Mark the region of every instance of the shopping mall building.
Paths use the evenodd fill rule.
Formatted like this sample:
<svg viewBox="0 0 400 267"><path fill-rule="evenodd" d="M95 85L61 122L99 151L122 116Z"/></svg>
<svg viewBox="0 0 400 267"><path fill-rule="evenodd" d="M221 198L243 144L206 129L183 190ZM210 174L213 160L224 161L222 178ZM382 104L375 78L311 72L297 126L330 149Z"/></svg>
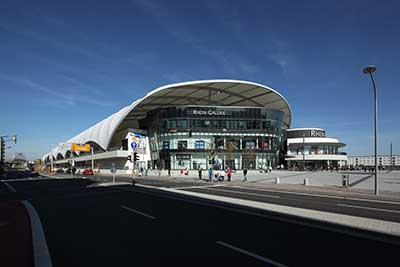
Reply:
<svg viewBox="0 0 400 267"><path fill-rule="evenodd" d="M285 131L285 144L286 152L285 159L288 168L299 169L317 170L321 169L340 168L346 165L347 159L346 153L338 150L346 145L342 143L337 138L327 137L324 129L318 128L292 128Z"/></svg>
<svg viewBox="0 0 400 267"><path fill-rule="evenodd" d="M258 169L284 164L285 150L284 136L291 123L291 110L287 101L281 94L267 86L251 82L234 80L203 80L167 85L156 89L69 140L55 147L42 158L46 165L58 168L72 163L81 168L90 167L93 161L93 167L101 172L109 172L114 165L119 173L131 173L133 168L191 169L208 168ZM93 149L93 154L85 152L71 152L71 143L90 144ZM139 158L135 164L128 160L128 156L136 152Z"/></svg>

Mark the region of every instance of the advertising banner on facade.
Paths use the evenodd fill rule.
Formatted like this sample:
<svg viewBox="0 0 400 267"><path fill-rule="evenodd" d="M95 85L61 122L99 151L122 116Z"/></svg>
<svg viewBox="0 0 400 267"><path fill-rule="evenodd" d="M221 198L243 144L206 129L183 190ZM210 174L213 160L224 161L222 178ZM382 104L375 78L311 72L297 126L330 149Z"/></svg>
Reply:
<svg viewBox="0 0 400 267"><path fill-rule="evenodd" d="M90 152L91 149L90 144L82 144L72 143L72 150L75 151L86 152Z"/></svg>
<svg viewBox="0 0 400 267"><path fill-rule="evenodd" d="M130 133L129 136L130 145L131 149L138 153L145 154L146 152L146 136L136 133Z"/></svg>

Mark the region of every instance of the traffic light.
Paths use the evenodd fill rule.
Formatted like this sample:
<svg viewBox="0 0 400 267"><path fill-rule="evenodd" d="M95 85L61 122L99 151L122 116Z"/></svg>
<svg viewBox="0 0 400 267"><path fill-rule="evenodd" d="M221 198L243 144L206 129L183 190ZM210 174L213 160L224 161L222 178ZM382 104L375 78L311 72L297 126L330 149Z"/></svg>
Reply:
<svg viewBox="0 0 400 267"><path fill-rule="evenodd" d="M128 155L127 160L131 162L132 162L132 156L130 155Z"/></svg>
<svg viewBox="0 0 400 267"><path fill-rule="evenodd" d="M134 156L134 160L135 162L139 160L139 156L135 151Z"/></svg>

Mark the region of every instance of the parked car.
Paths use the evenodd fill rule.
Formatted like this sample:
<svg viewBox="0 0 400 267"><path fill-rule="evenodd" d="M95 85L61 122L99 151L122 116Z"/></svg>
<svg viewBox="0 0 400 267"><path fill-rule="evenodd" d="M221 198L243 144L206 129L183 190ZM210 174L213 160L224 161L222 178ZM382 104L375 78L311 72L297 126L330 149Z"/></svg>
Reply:
<svg viewBox="0 0 400 267"><path fill-rule="evenodd" d="M91 169L85 169L82 173L82 175L93 175L93 170Z"/></svg>
<svg viewBox="0 0 400 267"><path fill-rule="evenodd" d="M62 169L58 169L57 168L56 173L64 173L64 170Z"/></svg>

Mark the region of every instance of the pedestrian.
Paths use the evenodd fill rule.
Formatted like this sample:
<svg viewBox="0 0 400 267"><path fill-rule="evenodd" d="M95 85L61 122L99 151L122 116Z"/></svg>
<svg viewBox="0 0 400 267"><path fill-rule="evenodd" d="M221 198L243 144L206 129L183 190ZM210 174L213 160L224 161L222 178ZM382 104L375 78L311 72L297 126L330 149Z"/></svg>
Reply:
<svg viewBox="0 0 400 267"><path fill-rule="evenodd" d="M225 172L226 171L222 169L219 174L220 175L219 180L223 182L226 174Z"/></svg>
<svg viewBox="0 0 400 267"><path fill-rule="evenodd" d="M182 168L180 171L180 175L183 175L184 171Z"/></svg>
<svg viewBox="0 0 400 267"><path fill-rule="evenodd" d="M185 175L189 175L189 167L186 167L186 170Z"/></svg>
<svg viewBox="0 0 400 267"><path fill-rule="evenodd" d="M144 169L142 168L144 167L140 167L140 176L143 176Z"/></svg>
<svg viewBox="0 0 400 267"><path fill-rule="evenodd" d="M211 166L208 170L209 183L210 182L212 182L212 170Z"/></svg>
<svg viewBox="0 0 400 267"><path fill-rule="evenodd" d="M202 180L202 168L200 167L198 171L199 179L200 180Z"/></svg>
<svg viewBox="0 0 400 267"><path fill-rule="evenodd" d="M247 181L247 172L248 172L247 168L244 168L243 173L243 181Z"/></svg>
<svg viewBox="0 0 400 267"><path fill-rule="evenodd" d="M168 167L168 175L170 178L171 174L171 169L172 168Z"/></svg>
<svg viewBox="0 0 400 267"><path fill-rule="evenodd" d="M227 173L227 178L229 182L231 181L232 173L232 169L230 168L228 168Z"/></svg>
<svg viewBox="0 0 400 267"><path fill-rule="evenodd" d="M285 170L284 169L284 165L282 164L281 164L281 171Z"/></svg>
<svg viewBox="0 0 400 267"><path fill-rule="evenodd" d="M268 170L269 168L269 172L272 172L272 166L269 166Z"/></svg>

